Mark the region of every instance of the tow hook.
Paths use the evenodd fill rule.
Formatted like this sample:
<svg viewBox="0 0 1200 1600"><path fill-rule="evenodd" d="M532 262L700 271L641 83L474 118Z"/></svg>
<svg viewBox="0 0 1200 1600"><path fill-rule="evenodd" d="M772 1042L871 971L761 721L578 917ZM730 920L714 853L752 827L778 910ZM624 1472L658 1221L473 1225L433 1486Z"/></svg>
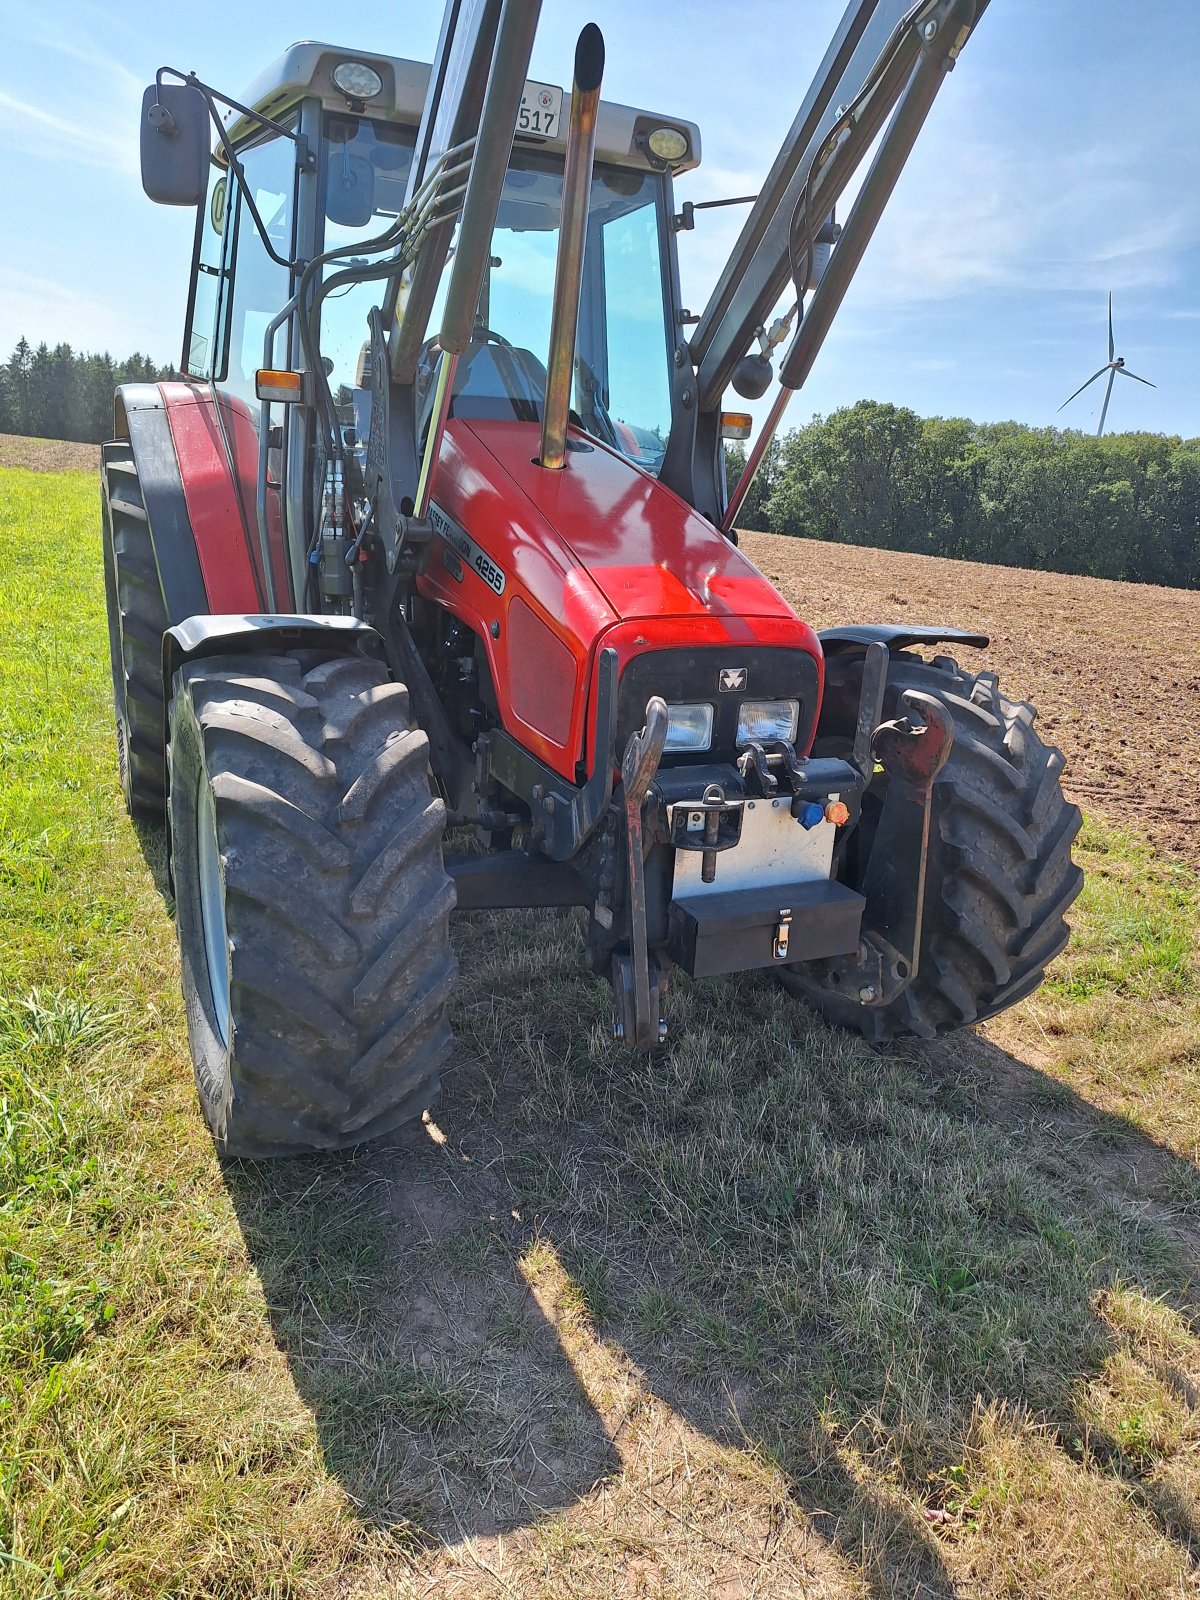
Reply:
<svg viewBox="0 0 1200 1600"><path fill-rule="evenodd" d="M614 956L612 980L617 1007L614 1036L639 1049L651 1049L666 1036L661 1014L662 973L657 962L651 975L647 930L647 902L644 867L643 806L663 755L668 725L666 701L653 695L647 703L645 728L630 737L621 762L628 853L630 954Z"/></svg>
<svg viewBox="0 0 1200 1600"><path fill-rule="evenodd" d="M744 808L744 802L741 798L727 799L721 784L713 783L706 787L699 802L690 801L675 808L671 826L671 844L678 850L702 852L701 877L704 883L712 883L716 878L718 854L736 846L740 842Z"/></svg>
<svg viewBox="0 0 1200 1600"><path fill-rule="evenodd" d="M751 740L737 762L738 771L749 787L752 778L757 781L759 793L766 798L772 798L778 791L779 779L771 767L780 767L787 775L793 792L806 781L806 769L790 741L780 739L759 741Z"/></svg>

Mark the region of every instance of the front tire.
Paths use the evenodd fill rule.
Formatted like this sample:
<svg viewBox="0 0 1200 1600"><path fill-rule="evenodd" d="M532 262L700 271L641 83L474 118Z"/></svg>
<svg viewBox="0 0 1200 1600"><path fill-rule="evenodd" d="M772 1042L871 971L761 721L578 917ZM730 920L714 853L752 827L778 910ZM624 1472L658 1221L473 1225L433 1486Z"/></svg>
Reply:
<svg viewBox="0 0 1200 1600"><path fill-rule="evenodd" d="M1082 887L1083 875L1070 853L1082 816L1062 794L1063 756L1034 732L1034 709L1001 695L993 673L967 674L948 656L929 663L906 651L890 658L885 698L884 719L903 716L899 698L908 689L936 697L954 723L954 743L933 791L924 912L917 977L887 1006L862 1005L806 977L801 966L779 977L835 1023L856 1029L877 1044L904 1036L933 1038L985 1020L1031 994L1070 935L1064 916ZM819 729L820 749L843 754L844 730L854 728L863 657L840 652L828 658L826 700ZM867 790L859 833L844 861L842 877L856 888L866 864L880 800Z"/></svg>
<svg viewBox="0 0 1200 1600"><path fill-rule="evenodd" d="M186 665L176 676L170 711L170 834L184 994L197 1087L204 1116L223 1155L257 1157L345 1147L380 1135L421 1114L437 1093L439 1067L452 1044L445 1008L457 974L447 929L455 891L441 860L446 810L429 788L427 739L411 722L407 693L378 662L358 657L316 661L311 651L275 657L221 656Z"/></svg>

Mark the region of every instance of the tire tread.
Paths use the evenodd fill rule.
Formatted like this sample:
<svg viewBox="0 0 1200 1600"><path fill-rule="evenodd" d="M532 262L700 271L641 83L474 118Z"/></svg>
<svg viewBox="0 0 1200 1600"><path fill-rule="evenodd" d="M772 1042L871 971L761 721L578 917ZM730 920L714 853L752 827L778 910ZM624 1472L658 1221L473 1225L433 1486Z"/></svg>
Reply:
<svg viewBox="0 0 1200 1600"><path fill-rule="evenodd" d="M455 891L441 861L446 809L430 790L427 739L411 726L407 690L389 680L385 666L365 658L301 661L306 670L282 672L283 662L222 656L186 667L179 674L171 718L193 718L217 810L218 840L225 871L227 931L233 951L231 992L234 1035L228 1066L231 1094L214 1133L224 1154L251 1157L348 1146L387 1131L427 1107L437 1092L439 1067L453 1045L445 1010L458 972L447 933Z"/></svg>
<svg viewBox="0 0 1200 1600"><path fill-rule="evenodd" d="M166 711L161 672L161 643L168 624L151 537L132 454L106 445L102 484L106 565L111 563L111 584L108 595L115 710L122 785L130 813L161 819L165 802L165 773Z"/></svg>
<svg viewBox="0 0 1200 1600"><path fill-rule="evenodd" d="M910 653L893 654L889 672L885 716L895 716L904 690L919 690L937 697L952 714L956 733L948 761L936 781L920 960L917 977L889 1006L865 1007L835 996L797 970L782 979L836 1022L859 1029L877 1044L903 1036L931 1038L991 1017L1031 993L1069 937L1066 915L1084 879L1070 851L1081 824L1081 813L1062 793L1063 756L1036 735L1033 707L1006 699L990 671L971 675L952 663L931 664ZM842 711L854 701L845 683L834 684Z"/></svg>

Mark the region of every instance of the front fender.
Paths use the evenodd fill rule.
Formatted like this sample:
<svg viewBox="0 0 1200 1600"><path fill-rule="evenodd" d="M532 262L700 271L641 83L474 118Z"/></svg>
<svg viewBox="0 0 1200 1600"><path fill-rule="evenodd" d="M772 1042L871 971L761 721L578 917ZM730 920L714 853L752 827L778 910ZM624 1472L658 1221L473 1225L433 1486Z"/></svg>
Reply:
<svg viewBox="0 0 1200 1600"><path fill-rule="evenodd" d="M163 637L162 656L164 695L169 705L174 675L185 662L237 650L269 653L305 646L332 648L346 655L363 655L374 659L387 660L382 638L374 628L353 617L337 615L269 614L194 614L167 630Z"/></svg>
<svg viewBox="0 0 1200 1600"><path fill-rule="evenodd" d="M941 643L958 644L973 648L985 648L990 642L990 636L950 627L898 624L865 624L837 627L818 632L825 656L843 651L864 650L872 643L881 643L891 650L904 649L916 645L931 645Z"/></svg>
<svg viewBox="0 0 1200 1600"><path fill-rule="evenodd" d="M989 636L956 628L902 624L861 624L828 629L818 635L825 657L825 688L817 730L817 748L823 752L840 751L849 743L863 738L858 725L866 713L861 703L867 651L872 644L881 644L889 654L915 646L947 644L983 649L989 642ZM860 745L865 758L868 746Z"/></svg>

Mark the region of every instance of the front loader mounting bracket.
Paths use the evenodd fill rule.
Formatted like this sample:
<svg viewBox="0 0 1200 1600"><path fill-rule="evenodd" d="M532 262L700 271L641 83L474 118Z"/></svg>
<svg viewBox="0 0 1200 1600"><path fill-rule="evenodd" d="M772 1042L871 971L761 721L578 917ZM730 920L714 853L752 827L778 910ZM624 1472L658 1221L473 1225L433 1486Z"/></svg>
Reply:
<svg viewBox="0 0 1200 1600"><path fill-rule="evenodd" d="M919 691L909 690L901 697L901 709L916 714L879 725L872 740L872 750L887 776L886 796L862 887L866 900L864 922L901 955L910 983L918 969L925 890L933 784L948 758L954 735L953 724L938 700Z"/></svg>
<svg viewBox="0 0 1200 1600"><path fill-rule="evenodd" d="M814 964L818 980L841 994L856 994L861 1005L886 1006L914 981L919 968L934 783L949 757L955 731L950 718L936 698L912 689L901 696L901 709L908 714L875 728L870 752L885 774L881 812L860 890L865 899L861 941L856 955Z"/></svg>
<svg viewBox="0 0 1200 1600"><path fill-rule="evenodd" d="M621 764L628 853L630 953L614 957L613 982L617 1008L614 1035L638 1049L650 1049L666 1036L659 1010L664 976L656 960L652 965L648 949L643 806L663 755L668 727L668 705L658 696L652 696L647 703L645 728L630 736Z"/></svg>

